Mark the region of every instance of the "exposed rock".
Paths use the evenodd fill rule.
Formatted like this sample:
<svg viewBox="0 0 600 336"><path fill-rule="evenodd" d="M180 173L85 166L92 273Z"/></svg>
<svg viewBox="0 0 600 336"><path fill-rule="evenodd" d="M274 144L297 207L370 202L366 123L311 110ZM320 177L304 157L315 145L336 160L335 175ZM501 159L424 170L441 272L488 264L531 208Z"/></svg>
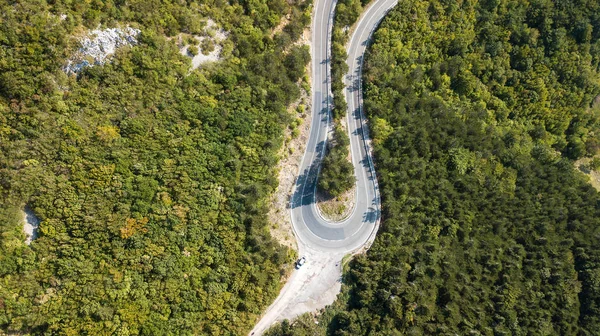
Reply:
<svg viewBox="0 0 600 336"><path fill-rule="evenodd" d="M40 221L35 215L31 209L26 205L23 211L23 220L24 222L23 229L26 235L25 244L30 245L32 241L36 239L38 235L38 230Z"/></svg>
<svg viewBox="0 0 600 336"><path fill-rule="evenodd" d="M196 55L193 55L188 51L189 45L186 45L179 50L182 55L192 57L192 70L198 68L201 64L209 62L214 62L220 60L220 53L223 48L219 45L215 45L214 50L205 55L203 52L201 46L199 51ZM194 36L194 38L198 39L200 42L207 37Z"/></svg>
<svg viewBox="0 0 600 336"><path fill-rule="evenodd" d="M208 18L204 33L208 36L201 36L195 35L192 37L198 40L198 46L199 52L193 56L189 51L188 53L189 44L183 45L180 49L180 54L187 56L192 57L192 66L191 71L197 68L202 64L208 62L214 62L219 60L222 47L219 43L227 38L227 32L222 29L219 29L216 23L212 20ZM209 52L202 50L202 42L206 39L211 39L214 43L214 49Z"/></svg>
<svg viewBox="0 0 600 336"><path fill-rule="evenodd" d="M139 29L128 27L123 28L108 28L101 30L97 29L90 32L87 36L80 40L81 46L77 52L68 62L64 70L68 73L77 73L87 66L92 66L98 64L102 65L107 61L109 56L122 46L133 45L137 44L137 36L141 33Z"/></svg>

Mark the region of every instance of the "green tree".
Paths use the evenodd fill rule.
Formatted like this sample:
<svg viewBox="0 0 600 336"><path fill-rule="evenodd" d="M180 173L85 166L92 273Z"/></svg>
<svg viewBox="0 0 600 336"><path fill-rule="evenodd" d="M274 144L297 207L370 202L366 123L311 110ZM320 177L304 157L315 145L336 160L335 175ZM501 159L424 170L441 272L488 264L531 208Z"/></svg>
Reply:
<svg viewBox="0 0 600 336"><path fill-rule="evenodd" d="M348 159L349 138L343 129L339 125L334 128L332 139L328 143L327 150L321 164L321 168L318 183L320 191L331 197L336 197L348 190L354 185L355 181L353 164Z"/></svg>

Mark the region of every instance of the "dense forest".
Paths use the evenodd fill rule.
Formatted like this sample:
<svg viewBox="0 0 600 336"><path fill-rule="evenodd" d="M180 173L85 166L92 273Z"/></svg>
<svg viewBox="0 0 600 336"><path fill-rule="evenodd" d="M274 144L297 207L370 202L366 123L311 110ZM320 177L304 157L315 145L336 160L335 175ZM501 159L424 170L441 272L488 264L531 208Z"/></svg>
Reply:
<svg viewBox="0 0 600 336"><path fill-rule="evenodd" d="M61 1L28 0L19 2L0 1L0 187L0 333L90 335L245 334L277 294L284 265L292 258L291 253L273 241L267 232L265 212L270 194L277 184L274 170L283 130L291 120L286 107L300 95L299 82L309 58L307 47L292 47L310 21L311 2L275 0L245 1ZM78 47L77 37L92 29L127 25L141 30L137 45L120 48L108 63L86 68L76 76L64 73L65 62ZM190 72L190 59L180 54L174 37L199 33L209 17L229 33L220 56L223 60ZM24 243L21 209L27 204L41 220L39 238L29 246ZM274 29L285 15L289 20L283 29Z"/></svg>
<svg viewBox="0 0 600 336"><path fill-rule="evenodd" d="M365 77L365 110L370 120L383 203L383 221L376 240L367 254L356 257L345 271L343 291L336 302L317 318L307 315L292 323L286 321L270 330L271 335L598 335L600 324L600 196L574 168L572 159L597 154L600 109L591 103L600 92L600 3L594 0L487 0L483 1L419 0L401 2L391 11L377 31L367 59Z"/></svg>

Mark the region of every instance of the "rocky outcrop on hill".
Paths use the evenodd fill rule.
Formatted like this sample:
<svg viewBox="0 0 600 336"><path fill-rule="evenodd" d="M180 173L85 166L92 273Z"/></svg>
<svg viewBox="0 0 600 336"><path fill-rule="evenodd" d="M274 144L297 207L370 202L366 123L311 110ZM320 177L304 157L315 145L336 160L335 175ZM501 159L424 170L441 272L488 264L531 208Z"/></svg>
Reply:
<svg viewBox="0 0 600 336"><path fill-rule="evenodd" d="M80 40L81 46L75 54L68 62L64 69L68 73L77 73L87 66L92 66L98 64L104 64L110 55L115 53L117 49L123 46L137 44L137 36L141 33L139 29L128 27L123 28L115 28L97 29L92 31Z"/></svg>

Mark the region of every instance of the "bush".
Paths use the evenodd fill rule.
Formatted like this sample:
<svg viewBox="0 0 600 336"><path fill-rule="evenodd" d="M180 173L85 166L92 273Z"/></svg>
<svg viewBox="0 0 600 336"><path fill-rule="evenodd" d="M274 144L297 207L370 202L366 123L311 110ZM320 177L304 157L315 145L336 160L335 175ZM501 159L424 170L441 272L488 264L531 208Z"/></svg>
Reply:
<svg viewBox="0 0 600 336"><path fill-rule="evenodd" d="M187 51L188 55L193 56L197 55L198 53L198 47L194 45L189 45L187 49Z"/></svg>
<svg viewBox="0 0 600 336"><path fill-rule="evenodd" d="M202 53L205 55L207 55L213 51L215 50L215 44L213 40L209 38L205 38L202 40L201 47Z"/></svg>

